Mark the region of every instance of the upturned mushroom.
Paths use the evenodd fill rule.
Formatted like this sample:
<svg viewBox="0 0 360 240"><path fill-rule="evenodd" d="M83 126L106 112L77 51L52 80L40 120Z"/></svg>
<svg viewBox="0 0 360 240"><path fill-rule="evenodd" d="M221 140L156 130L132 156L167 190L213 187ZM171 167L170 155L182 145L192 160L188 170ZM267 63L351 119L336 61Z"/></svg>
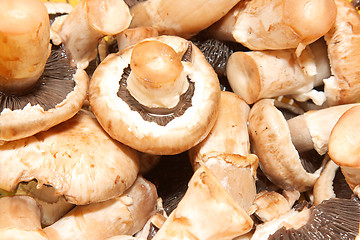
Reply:
<svg viewBox="0 0 360 240"><path fill-rule="evenodd" d="M35 200L30 197L26 196L12 196L8 197L0 197L0 239L7 240L23 239L40 240L47 240L48 238L41 228L41 222L42 214L41 209Z"/></svg>
<svg viewBox="0 0 360 240"><path fill-rule="evenodd" d="M333 76L324 81L325 85L324 89L327 96L329 106L330 105L335 105L359 102L360 98L360 88L359 77L360 71L357 66L360 59L357 48L360 44L360 16L358 12L350 1L339 0L335 0L337 11L336 20L329 31L324 37L328 46L328 52Z"/></svg>
<svg viewBox="0 0 360 240"><path fill-rule="evenodd" d="M189 239L232 239L237 236L244 234L250 231L253 225L253 222L249 215L233 200L223 187L220 182L211 172L206 166L201 166L194 174L189 183L187 191L175 210L170 215L154 237L153 240Z"/></svg>
<svg viewBox="0 0 360 240"><path fill-rule="evenodd" d="M20 182L26 182L36 179L39 188L43 185L53 186L56 195L63 195L69 203L80 205L107 200L119 196L132 185L136 178L139 170L138 153L134 150L110 138L98 123L92 113L82 109L78 114L69 120L47 130L30 137L6 143L0 146L0 188L9 191L14 191Z"/></svg>
<svg viewBox="0 0 360 240"><path fill-rule="evenodd" d="M151 154L168 155L184 152L202 141L208 134L214 125L218 112L218 105L220 98L220 88L218 79L216 74L199 49L190 42L182 38L174 36L162 36L155 38L148 38L135 45L115 54L110 54L97 68L90 82L89 97L91 109L106 132L115 139L137 150Z"/></svg>
<svg viewBox="0 0 360 240"><path fill-rule="evenodd" d="M132 1L128 0L131 14L133 18L130 25L130 28L140 27L144 26L157 28L160 35L175 35L186 38L190 38L214 23L224 16L231 8L237 4L240 0L229 0L225 1L219 0L170 0L172 1L164 0Z"/></svg>
<svg viewBox="0 0 360 240"><path fill-rule="evenodd" d="M75 6L65 19L60 19L61 23L56 23L52 29L54 33L51 38L56 45L64 44L66 49L70 52L72 60L80 68L85 69L88 65L90 61L96 57L98 43L105 35L115 35L128 28L132 18L127 5L123 0L84 0Z"/></svg>
<svg viewBox="0 0 360 240"><path fill-rule="evenodd" d="M88 77L85 71L71 67L67 56L62 48L52 47L50 43L49 16L43 3L39 0L21 0L17 1L1 1L0 6L2 10L0 14L0 121L0 140L9 141L27 137L50 128L74 116L80 109L86 96L88 85Z"/></svg>
<svg viewBox="0 0 360 240"><path fill-rule="evenodd" d="M360 125L357 120L360 116L360 106L354 106L345 112L340 118L332 130L329 141L329 151L328 153L331 159L338 165L339 165L344 176L351 189L354 191L357 186L360 185L359 171L360 169L359 160L360 156L359 151L359 147L360 139L358 134L360 130Z"/></svg>
<svg viewBox="0 0 360 240"><path fill-rule="evenodd" d="M314 56L310 47L306 47L298 58L295 53L294 49L275 50L242 52L240 51L234 52L230 57L226 66L226 74L231 87L233 91L245 100L248 104L252 104L260 99L267 98L271 98L283 96L307 94L318 105L322 105L326 99L324 92L318 92L313 89L315 85L316 77L318 73L317 65Z"/></svg>
<svg viewBox="0 0 360 240"><path fill-rule="evenodd" d="M334 0L296 0L288 0L284 1L280 0L253 0L251 1L241 1L224 17L209 29L209 33L219 39L237 41L252 50L281 49L297 48L299 54L305 46L315 41L328 32L335 20L336 14L336 8Z"/></svg>
<svg viewBox="0 0 360 240"><path fill-rule="evenodd" d="M104 239L118 235L132 235L141 230L150 217L155 211L157 196L155 185L139 176L132 186L120 196L106 201L81 206L77 206L62 218L50 226L43 228L49 239L56 240L81 240L86 239L93 240Z"/></svg>

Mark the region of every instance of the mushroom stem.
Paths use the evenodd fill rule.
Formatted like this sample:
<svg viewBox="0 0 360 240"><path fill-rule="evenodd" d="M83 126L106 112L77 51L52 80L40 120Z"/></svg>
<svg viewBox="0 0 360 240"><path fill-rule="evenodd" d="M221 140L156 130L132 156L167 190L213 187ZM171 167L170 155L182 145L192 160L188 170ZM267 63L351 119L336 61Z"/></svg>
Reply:
<svg viewBox="0 0 360 240"><path fill-rule="evenodd" d="M240 52L236 52L231 55L228 61L226 69L227 76L232 89L249 104L251 104L262 98L270 98L279 96L305 93L310 91L314 87L315 76L317 71L313 55L310 48L306 48L298 58L293 49L285 50L262 51Z"/></svg>
<svg viewBox="0 0 360 240"><path fill-rule="evenodd" d="M128 27L131 21L131 17L128 6L126 4L123 0L85 0L75 6L74 8L61 24L54 28L51 29L58 34L54 34L53 39L57 44L64 43L66 47L70 52L76 65L80 68L85 69L90 61L96 57L98 43L105 35L116 35Z"/></svg>
<svg viewBox="0 0 360 240"><path fill-rule="evenodd" d="M310 44L325 34L330 28L336 17L336 7L333 0L275 0L255 0L251 1L242 1L237 5L223 18L210 28L210 33L214 36L223 40L234 40L253 50L298 48L300 45L304 46Z"/></svg>
<svg viewBox="0 0 360 240"><path fill-rule="evenodd" d="M21 94L33 86L41 75L43 71L51 50L50 40L50 34L49 19L46 8L40 0L20 0L16 1L10 0L5 0L0 2L0 7L1 11L0 16L0 90L12 94Z"/></svg>
<svg viewBox="0 0 360 240"><path fill-rule="evenodd" d="M146 40L136 45L133 49L130 62L131 72L127 83L129 92L141 103L149 107L161 107L170 108L176 106L179 100L180 95L185 92L188 87L188 83L183 71L184 67L180 57L174 49L167 44L157 41Z"/></svg>
<svg viewBox="0 0 360 240"><path fill-rule="evenodd" d="M120 33L116 35L116 38L119 50L123 49L127 47L135 44L147 38L159 36L157 29L152 27L138 27L136 28L127 29Z"/></svg>

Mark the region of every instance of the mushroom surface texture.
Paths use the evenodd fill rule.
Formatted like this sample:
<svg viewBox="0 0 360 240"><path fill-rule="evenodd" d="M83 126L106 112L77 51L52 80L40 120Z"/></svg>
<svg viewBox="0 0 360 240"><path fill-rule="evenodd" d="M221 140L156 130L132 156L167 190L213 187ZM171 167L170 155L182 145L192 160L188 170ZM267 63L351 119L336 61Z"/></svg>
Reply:
<svg viewBox="0 0 360 240"><path fill-rule="evenodd" d="M328 33L324 37L327 43L330 63L333 76L325 80L325 93L326 93L329 105L334 105L358 102L360 101L360 90L359 77L360 71L358 67L358 63L360 60L360 55L358 54L357 47L360 46L360 16L354 6L349 1L341 0L335 0L337 8L337 16L335 22Z"/></svg>
<svg viewBox="0 0 360 240"><path fill-rule="evenodd" d="M254 153L259 157L260 167L265 174L272 182L286 190L295 189L299 191L306 191L311 189L319 175L319 170L313 173L306 171L301 162L299 154L292 142L289 127L283 115L274 105L274 100L270 99L262 99L254 104L250 111L249 118L249 128L251 143Z"/></svg>
<svg viewBox="0 0 360 240"><path fill-rule="evenodd" d="M360 156L359 152L360 144L360 137L358 133L360 132L360 124L358 120L360 116L360 106L355 106L346 111L340 118L334 127L331 133L329 141L329 156L336 164L340 166L343 174L351 189L353 189L360 184L360 179L359 175L360 169Z"/></svg>
<svg viewBox="0 0 360 240"><path fill-rule="evenodd" d="M3 10L0 15L1 22L0 27L0 125L0 140L9 141L27 137L48 129L74 116L80 109L86 97L88 86L88 77L84 70L73 68L64 50L60 47L52 47L50 41L49 18L44 4L39 0L29 1L1 1L0 6Z"/></svg>
<svg viewBox="0 0 360 240"><path fill-rule="evenodd" d="M253 222L249 215L235 202L225 190L218 179L217 179L206 166L201 166L194 174L189 183L188 189L175 210L170 215L152 240L191 239L216 239L221 240L226 239L230 240L237 236L244 234L250 231L253 225Z"/></svg>
<svg viewBox="0 0 360 240"><path fill-rule="evenodd" d="M135 182L139 169L138 152L110 138L97 122L93 114L82 109L75 117L46 131L24 139L8 142L0 146L0 188L12 192L20 182L37 179L39 186L45 184L54 187L56 194L64 195L67 201L78 205L107 200L120 195Z"/></svg>
<svg viewBox="0 0 360 240"><path fill-rule="evenodd" d="M104 239L123 234L132 235L141 230L150 217L155 211L157 196L155 185L139 176L132 186L121 196L105 201L81 206L77 206L62 218L49 227L43 228L50 239L55 240L84 240L82 239L95 240Z"/></svg>
<svg viewBox="0 0 360 240"><path fill-rule="evenodd" d="M336 17L336 7L333 0L253 0L251 1L241 1L224 17L210 28L209 32L215 37L220 39L237 41L252 50L281 49L298 48L302 50L303 46L307 45L315 41L328 32Z"/></svg>
<svg viewBox="0 0 360 240"><path fill-rule="evenodd" d="M218 79L216 74L199 49L190 42L182 38L174 36L161 36L154 38L149 38L131 47L110 55L98 66L90 82L89 97L90 106L102 127L115 139L133 148L146 153L164 155L176 154L186 151L200 142L206 137L215 123L217 117L220 98L220 88Z"/></svg>

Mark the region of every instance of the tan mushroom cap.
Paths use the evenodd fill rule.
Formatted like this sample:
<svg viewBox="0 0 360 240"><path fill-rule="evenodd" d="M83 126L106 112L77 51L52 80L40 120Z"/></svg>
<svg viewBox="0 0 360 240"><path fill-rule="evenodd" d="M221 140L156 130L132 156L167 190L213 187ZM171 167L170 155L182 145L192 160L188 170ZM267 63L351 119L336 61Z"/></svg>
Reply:
<svg viewBox="0 0 360 240"><path fill-rule="evenodd" d="M340 118L334 127L329 138L328 153L331 159L338 165L339 165L346 180L352 190L358 185L360 184L360 141L360 137L358 133L360 132L360 124L358 120L360 116L360 106L355 106L346 111Z"/></svg>
<svg viewBox="0 0 360 240"><path fill-rule="evenodd" d="M78 69L73 76L75 82L75 86L72 92L69 93L63 101L58 104L53 108L46 111L39 105L31 106L29 103L23 110L16 110L4 109L0 115L0 140L7 141L11 141L31 136L41 131L45 131L54 126L73 117L81 108L87 96L88 83L89 81L88 76L84 70Z"/></svg>
<svg viewBox="0 0 360 240"><path fill-rule="evenodd" d="M145 78L141 79L135 77L130 89L128 89L132 96L145 107L153 107L146 104L153 102L155 106L160 106L169 102L173 104L178 102L179 95L188 89L190 84L194 84L194 93L191 99L191 106L185 110L183 114L173 119L163 126L151 121L145 121L138 111L133 110L129 107L141 106L137 104L129 104L117 95L120 87L119 82L126 68L130 65L133 47L128 48L116 54L109 55L97 68L90 82L89 99L92 110L103 128L115 139L131 147L143 152L166 155L179 153L189 149L203 140L214 125L218 111L217 106L220 99L220 88L218 79L216 74L199 49L185 39L174 36L161 36L144 40L148 42L158 42L170 46L180 59L188 52L189 46L192 50L190 55L191 61L180 61L183 68L178 79L168 78L160 89L157 84L145 85L139 83L146 82ZM166 67L158 70L171 69L167 63L160 62ZM173 58L173 53L169 53L165 59ZM190 79L186 81L186 75ZM169 90L164 92L162 88ZM176 94L170 95L170 91ZM170 108L165 106L166 111ZM156 64L149 63L156 67Z"/></svg>
<svg viewBox="0 0 360 240"><path fill-rule="evenodd" d="M184 196L179 203L177 207L170 215L152 240L191 239L215 239L219 240L232 239L238 236L249 232L253 226L253 222L249 215L235 202L225 190L218 179L217 179L206 166L201 166L194 174L189 183L188 188Z"/></svg>
<svg viewBox="0 0 360 240"><path fill-rule="evenodd" d="M289 127L283 115L274 105L274 100L270 99L263 99L254 104L249 115L249 131L252 145L255 154L259 157L260 167L265 174L272 182L286 190L295 189L299 191L305 191L311 189L319 175L317 172L313 174L306 171L302 166L299 155L292 142Z"/></svg>
<svg viewBox="0 0 360 240"><path fill-rule="evenodd" d="M44 184L54 186L56 194L63 195L70 202L79 205L106 200L118 196L131 186L137 176L139 168L138 155L136 151L113 140L105 133L92 114L82 109L76 116L67 121L48 130L27 138L6 143L0 146L0 188L12 192L20 182L36 179L40 185Z"/></svg>
<svg viewBox="0 0 360 240"><path fill-rule="evenodd" d="M62 218L58 221L43 229L51 240L81 240L85 239L92 240L104 239L123 234L132 235L141 230L147 221L154 212L156 206L157 194L155 185L139 176L131 187L122 195L103 202L89 204L82 206L77 206Z"/></svg>

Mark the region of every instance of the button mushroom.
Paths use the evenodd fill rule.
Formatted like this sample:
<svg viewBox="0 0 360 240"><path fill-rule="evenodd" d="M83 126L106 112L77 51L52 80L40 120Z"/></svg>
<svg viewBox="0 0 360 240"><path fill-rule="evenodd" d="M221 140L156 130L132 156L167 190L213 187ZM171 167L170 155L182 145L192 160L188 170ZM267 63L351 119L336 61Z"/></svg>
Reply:
<svg viewBox="0 0 360 240"><path fill-rule="evenodd" d="M180 153L186 151L200 142L206 137L215 123L220 95L219 82L215 72L206 61L200 50L187 40L174 36L161 36L142 41L136 45L118 53L109 55L97 68L90 82L89 99L91 108L103 128L115 139L135 149L152 154L167 155Z"/></svg>
<svg viewBox="0 0 360 240"><path fill-rule="evenodd" d="M105 35L115 35L128 28L132 18L129 11L129 8L123 0L85 0L78 3L65 19L63 19L61 24L57 24L51 29L55 32L52 38L53 42L58 45L62 43L71 54L72 59L79 68L85 69L88 65L90 61L96 57L98 43Z"/></svg>
<svg viewBox="0 0 360 240"><path fill-rule="evenodd" d="M81 206L77 206L62 218L50 226L44 228L44 232L48 235L49 239L56 240L81 240L86 239L93 240L104 239L122 234L132 235L141 230L155 210L157 196L155 186L150 182L139 176L132 186L121 196L105 201Z"/></svg>
<svg viewBox="0 0 360 240"><path fill-rule="evenodd" d="M359 102L360 98L359 77L360 72L357 66L360 59L358 52L356 49L360 43L360 17L356 9L349 1L339 0L335 0L337 11L336 21L335 22L328 33L324 37L328 46L328 52L333 76L325 80L325 93L326 93L329 105L335 105Z"/></svg>
<svg viewBox="0 0 360 240"><path fill-rule="evenodd" d="M161 35L176 35L181 37L188 38L198 33L217 21L222 17L235 5L240 1L238 0L229 0L225 1L219 0L198 0L194 1L190 0L174 0L170 1L166 0L150 0L146 1L131 1L135 3L130 5L130 11L133 18L129 28L145 26L156 27Z"/></svg>
<svg viewBox="0 0 360 240"><path fill-rule="evenodd" d="M250 1L241 1L224 17L212 26L209 31L214 37L224 40L234 40L253 50L280 49L298 48L299 51L305 46L315 41L328 32L336 17L336 7L333 0L296 0L288 0L284 1L280 0L255 0Z"/></svg>
<svg viewBox="0 0 360 240"><path fill-rule="evenodd" d="M76 116L48 130L27 138L9 142L0 146L0 188L13 192L20 182L36 179L40 188L43 184L53 186L57 195L64 195L67 201L79 205L107 200L120 195L135 182L139 169L138 156L136 151L110 138L103 130L92 114L82 109Z"/></svg>
<svg viewBox="0 0 360 240"><path fill-rule="evenodd" d="M3 10L0 14L0 112L0 140L9 141L30 136L53 126L74 116L80 109L85 99L88 86L88 77L84 71L70 66L67 56L62 48L52 48L49 39L49 17L43 3L39 0L28 1L22 0L20 1L1 1L0 6Z"/></svg>

